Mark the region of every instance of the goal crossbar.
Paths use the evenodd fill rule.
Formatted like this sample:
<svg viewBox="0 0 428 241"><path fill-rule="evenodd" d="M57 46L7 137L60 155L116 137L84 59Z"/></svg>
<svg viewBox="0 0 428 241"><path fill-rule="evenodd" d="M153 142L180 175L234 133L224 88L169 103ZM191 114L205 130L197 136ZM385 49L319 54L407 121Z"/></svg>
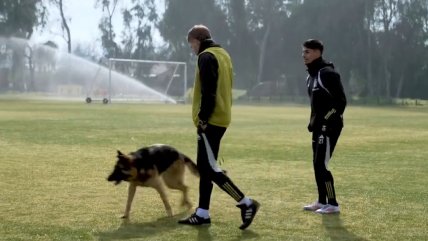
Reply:
<svg viewBox="0 0 428 241"><path fill-rule="evenodd" d="M165 61L147 60L129 59L113 58L109 58L109 61L113 61L128 62L146 63L155 63L164 64L162 63L171 64L181 64L186 65L186 62L170 61Z"/></svg>

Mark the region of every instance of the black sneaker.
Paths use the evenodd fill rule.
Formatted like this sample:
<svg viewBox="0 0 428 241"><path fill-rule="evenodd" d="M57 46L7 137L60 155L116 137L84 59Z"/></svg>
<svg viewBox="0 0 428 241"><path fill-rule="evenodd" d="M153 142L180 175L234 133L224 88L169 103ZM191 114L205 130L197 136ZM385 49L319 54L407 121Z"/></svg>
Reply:
<svg viewBox="0 0 428 241"><path fill-rule="evenodd" d="M239 227L239 228L243 230L247 228L252 222L260 206L260 205L257 201L253 200L252 199L252 203L249 207L245 204L240 204L236 206L241 209L241 216L243 224Z"/></svg>
<svg viewBox="0 0 428 241"><path fill-rule="evenodd" d="M195 225L210 224L211 222L210 218L206 218L206 219L199 216L194 213L188 217L184 219L179 220L178 223L180 224Z"/></svg>

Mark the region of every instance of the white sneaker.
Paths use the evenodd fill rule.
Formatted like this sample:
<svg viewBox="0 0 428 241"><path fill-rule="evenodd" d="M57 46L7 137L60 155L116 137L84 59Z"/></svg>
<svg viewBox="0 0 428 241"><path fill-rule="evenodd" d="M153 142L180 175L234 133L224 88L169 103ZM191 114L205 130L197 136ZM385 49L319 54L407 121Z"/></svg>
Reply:
<svg viewBox="0 0 428 241"><path fill-rule="evenodd" d="M317 201L313 203L305 206L302 208L307 211L315 211L320 209L324 207L325 206L327 205L323 204L322 204Z"/></svg>
<svg viewBox="0 0 428 241"><path fill-rule="evenodd" d="M329 214L340 213L340 209L339 206L336 206L329 204L325 205L323 205L325 206L315 211L316 213L323 214Z"/></svg>

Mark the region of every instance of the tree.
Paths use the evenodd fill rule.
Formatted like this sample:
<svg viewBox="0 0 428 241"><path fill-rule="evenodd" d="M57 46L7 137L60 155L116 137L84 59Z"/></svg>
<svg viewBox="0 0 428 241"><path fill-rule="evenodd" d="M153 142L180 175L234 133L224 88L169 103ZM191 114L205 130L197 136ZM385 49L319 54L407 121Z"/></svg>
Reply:
<svg viewBox="0 0 428 241"><path fill-rule="evenodd" d="M135 50L135 36L134 31L132 25L133 20L133 16L130 10L126 9L124 9L122 13L123 17L124 26L124 30L122 32L122 41L121 41L123 48L123 57L126 58L132 58L134 50Z"/></svg>
<svg viewBox="0 0 428 241"><path fill-rule="evenodd" d="M302 42L310 38L314 38L322 40L325 45L324 57L328 60L332 61L341 74L346 91L350 90L350 81L355 75L360 76L360 72L359 67L364 60L362 52L366 49L364 35L364 19L365 9L364 0L345 1L341 0L327 0L323 1L313 0L305 0L303 3L295 2L290 9L291 12L282 34L288 37L284 51L289 54L284 56L284 61L288 66L284 67L293 78L294 86L298 86L299 94L304 94L304 67L301 61L301 46Z"/></svg>
<svg viewBox="0 0 428 241"><path fill-rule="evenodd" d="M250 17L246 6L245 0L226 0L220 3L222 7L227 14L227 23L230 30L230 54L232 55L234 62L235 80L235 88L250 89L257 81L257 77L256 73L257 69L257 53L254 51L248 51L257 49L257 43L248 26L249 18Z"/></svg>
<svg viewBox="0 0 428 241"><path fill-rule="evenodd" d="M366 64L361 64L362 68L365 68L365 80L362 89L362 93L357 94L362 94L370 97L374 97L377 92L375 91L373 73L373 51L375 50L374 46L377 44L374 41L373 35L371 31L374 25L374 0L366 0L364 7L364 22L363 26L365 34L367 59Z"/></svg>
<svg viewBox="0 0 428 241"><path fill-rule="evenodd" d="M166 0L166 8L162 19L159 24L160 33L167 43L167 47L170 54L170 58L180 61L185 61L190 59L191 55L186 38L189 29L196 24L204 24L208 26L213 34L216 41L227 46L229 33L225 15L217 4L212 0L205 1L193 0L186 1L186 5L179 1L170 0Z"/></svg>
<svg viewBox="0 0 428 241"><path fill-rule="evenodd" d="M0 0L0 35L5 36L13 36L27 39L31 38L35 28L39 26L44 27L46 19L46 15L47 11L45 6L43 4L42 0L28 0L24 1L8 0Z"/></svg>
<svg viewBox="0 0 428 241"><path fill-rule="evenodd" d="M64 0L55 0L56 4L57 4L60 11L61 18L62 20L61 24L63 31L65 31L66 36L64 37L67 43L68 54L69 53L71 53L71 48L72 50L71 43L71 38L70 29L66 18L64 14L63 1Z"/></svg>
<svg viewBox="0 0 428 241"><path fill-rule="evenodd" d="M165 0L165 11L163 17L159 23L159 31L161 35L166 42L165 50L166 58L171 60L191 62L193 65L196 61L190 61L194 58L187 42L187 31L196 24L202 24L207 25L213 34L216 42L220 43L224 47L228 49L230 41L230 31L227 24L225 14L217 3L213 0L202 1L198 0L189 0L184 2L172 0ZM192 71L194 66L190 65L188 69L188 76L193 76Z"/></svg>
<svg viewBox="0 0 428 241"><path fill-rule="evenodd" d="M125 46L127 47L128 51L132 49L135 51L132 55L133 58L142 59L155 58L154 53L154 47L152 35L153 28L157 25L158 17L154 0L132 0L132 5L129 9L125 9L123 12L124 23L126 28L127 34L124 39ZM135 46L131 45L135 44Z"/></svg>
<svg viewBox="0 0 428 241"><path fill-rule="evenodd" d="M383 50L382 57L382 69L384 76L384 85L382 86L385 90L383 94L387 99L391 99L391 71L390 69L391 61L392 41L393 37L392 28L394 27L394 23L399 17L397 9L398 4L399 0L379 0L376 2L375 17L375 23L378 28L378 40L382 46Z"/></svg>
<svg viewBox="0 0 428 241"><path fill-rule="evenodd" d="M157 25L158 18L156 6L154 0L131 0L132 6L123 10L123 19L125 28L122 34L123 39L122 40L123 48L122 52L127 58L142 59L156 59L155 49L152 36L153 28ZM138 65L138 66L133 74L137 77L142 77L143 73L147 72L142 65ZM149 66L145 67L149 69Z"/></svg>
<svg viewBox="0 0 428 241"><path fill-rule="evenodd" d="M23 38L21 39L14 39L3 44L12 59L10 68L6 69L7 75L6 77L7 87L16 90L23 91L34 90L34 75L33 52L32 46L26 41L21 40L24 39L30 39L35 29L39 27L43 28L45 24L47 11L45 6L42 0L28 0L24 1L8 0L0 0L0 36ZM25 77L26 64L28 66L29 74L28 78Z"/></svg>
<svg viewBox="0 0 428 241"><path fill-rule="evenodd" d="M227 14L227 21L230 31L231 38L230 51L235 57L236 75L237 82L236 86L249 90L261 82L269 81L277 83L286 81L284 68L279 68L283 61L278 61L284 54L284 41L286 38L282 32L290 13L290 9L296 4L301 4L296 0L291 1L277 0L262 1L250 0L223 0L218 2L220 3L224 12Z"/></svg>
<svg viewBox="0 0 428 241"><path fill-rule="evenodd" d="M71 53L72 48L71 41L71 33L70 28L68 22L71 20L66 18L64 11L64 7L63 0L49 0L50 3L54 5L54 7L58 9L60 13L61 21L61 25L63 37L67 44L67 47L68 53Z"/></svg>
<svg viewBox="0 0 428 241"><path fill-rule="evenodd" d="M393 97L398 98L406 97L419 98L425 98L428 96L425 91L428 86L424 80L428 78L426 71L428 64L427 58L428 54L428 48L427 44L428 36L427 26L428 20L428 2L421 0L415 0L411 1L405 1L399 2L397 8L400 14L400 17L394 26L393 33L394 37L392 42L391 65Z"/></svg>
<svg viewBox="0 0 428 241"><path fill-rule="evenodd" d="M281 11L283 8L283 1L281 0L277 1L277 0L262 1L252 0L248 2L248 10L251 14L250 15L249 27L255 35L259 35L256 42L259 47L258 56L257 84L261 82L266 78L263 78L266 61L266 58L268 50L268 45L271 35L273 31L274 25L280 17Z"/></svg>
<svg viewBox="0 0 428 241"><path fill-rule="evenodd" d="M117 57L119 54L119 49L117 43L114 41L115 35L113 28L112 19L116 9L119 0L96 0L96 5L101 4L102 10L104 15L100 21L99 28L101 32L102 36L101 35L102 46L105 52L105 56L109 58L112 57Z"/></svg>
<svg viewBox="0 0 428 241"><path fill-rule="evenodd" d="M72 51L74 55L78 56L91 61L94 62L98 62L101 57L97 55L97 46L93 44L83 43L77 43L73 49L73 51Z"/></svg>

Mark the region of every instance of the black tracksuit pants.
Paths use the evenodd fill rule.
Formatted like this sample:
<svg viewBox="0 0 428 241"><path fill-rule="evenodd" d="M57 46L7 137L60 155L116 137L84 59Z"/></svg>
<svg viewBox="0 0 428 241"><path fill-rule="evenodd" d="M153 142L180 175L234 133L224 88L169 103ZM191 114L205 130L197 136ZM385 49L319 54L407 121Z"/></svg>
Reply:
<svg viewBox="0 0 428 241"><path fill-rule="evenodd" d="M325 133L317 132L313 132L312 139L313 159L313 163L315 175L316 182L318 190L318 201L323 204L338 205L335 192L333 175L328 169L328 164L330 160L332 155L341 132L341 128L336 130L330 130L327 135Z"/></svg>
<svg viewBox="0 0 428 241"><path fill-rule="evenodd" d="M210 202L213 186L213 182L217 184L221 189L227 193L238 202L244 198L244 194L239 189L218 166L217 161L218 154L221 140L227 128L212 125L208 125L203 134L198 132L198 135L197 166L200 173L199 198L199 208L209 210Z"/></svg>

